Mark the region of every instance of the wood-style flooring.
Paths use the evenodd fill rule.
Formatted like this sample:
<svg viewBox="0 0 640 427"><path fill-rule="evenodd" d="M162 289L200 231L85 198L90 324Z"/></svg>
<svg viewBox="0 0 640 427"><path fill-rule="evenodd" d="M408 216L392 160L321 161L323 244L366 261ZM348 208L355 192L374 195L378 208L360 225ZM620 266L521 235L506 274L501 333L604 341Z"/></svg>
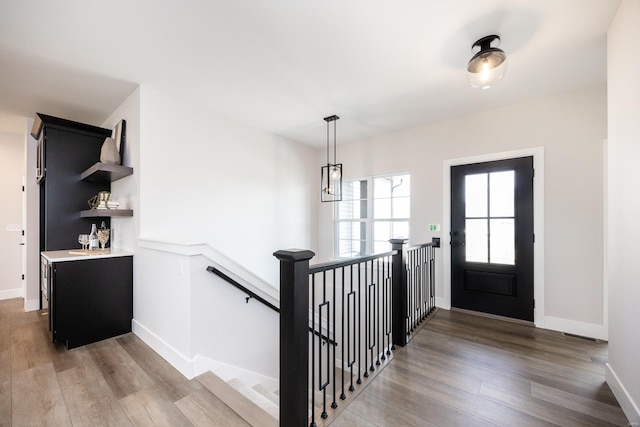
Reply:
<svg viewBox="0 0 640 427"><path fill-rule="evenodd" d="M605 365L608 353L607 344L564 335L560 333L459 312L439 310L416 335L406 348L394 351L394 359L336 420L331 427L364 426L548 426L627 426L628 422L605 380Z"/></svg>
<svg viewBox="0 0 640 427"><path fill-rule="evenodd" d="M407 347L395 351L394 359L334 422L331 426L518 426L539 425L584 426L627 425L627 421L604 379L604 364L607 359L607 345L534 328L460 313L441 310L428 321ZM0 301L0 427L43 426L244 426L248 425L197 380L187 380L132 333L68 351L50 343L43 316L38 312L23 313L21 299Z"/></svg>
<svg viewBox="0 0 640 427"><path fill-rule="evenodd" d="M0 300L0 427L50 426L115 426L249 426L197 380L188 380L132 333L66 351L63 346L51 344L44 317L38 312L23 313L23 299Z"/></svg>

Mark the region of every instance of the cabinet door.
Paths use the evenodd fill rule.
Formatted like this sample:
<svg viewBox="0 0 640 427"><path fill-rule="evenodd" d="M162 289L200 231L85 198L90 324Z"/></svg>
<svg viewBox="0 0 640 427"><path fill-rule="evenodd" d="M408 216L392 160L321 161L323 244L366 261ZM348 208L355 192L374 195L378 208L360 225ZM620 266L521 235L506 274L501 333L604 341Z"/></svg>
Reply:
<svg viewBox="0 0 640 427"><path fill-rule="evenodd" d="M71 348L130 332L133 315L133 265L132 256L123 257L70 261L55 263L54 286L55 293L54 302L56 341L65 343L67 348Z"/></svg>
<svg viewBox="0 0 640 427"><path fill-rule="evenodd" d="M99 160L101 146L104 140L103 136L93 136L52 128L45 128L44 132L45 144L45 162L46 176L41 185L41 226L42 250L61 250L79 247L77 240L78 235L82 233L89 233L91 226L96 220L80 219L80 212L89 208L88 201L100 191L110 190L110 184L80 180L80 176L85 169ZM105 225L110 228L109 219L105 218Z"/></svg>

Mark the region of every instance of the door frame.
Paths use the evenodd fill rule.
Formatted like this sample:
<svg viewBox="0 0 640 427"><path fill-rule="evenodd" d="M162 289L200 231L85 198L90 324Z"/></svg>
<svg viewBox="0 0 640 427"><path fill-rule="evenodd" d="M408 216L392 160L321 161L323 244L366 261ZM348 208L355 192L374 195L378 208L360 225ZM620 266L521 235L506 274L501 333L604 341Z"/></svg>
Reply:
<svg viewBox="0 0 640 427"><path fill-rule="evenodd" d="M534 318L535 327L544 327L544 205L544 147L533 147L517 150L444 160L443 165L443 224L442 228L443 248L443 298L436 298L437 306L449 310L451 309L451 253L450 249L451 213L451 167L453 166L523 157L533 156L534 176L534 232L535 236L534 251L534 297L535 301Z"/></svg>

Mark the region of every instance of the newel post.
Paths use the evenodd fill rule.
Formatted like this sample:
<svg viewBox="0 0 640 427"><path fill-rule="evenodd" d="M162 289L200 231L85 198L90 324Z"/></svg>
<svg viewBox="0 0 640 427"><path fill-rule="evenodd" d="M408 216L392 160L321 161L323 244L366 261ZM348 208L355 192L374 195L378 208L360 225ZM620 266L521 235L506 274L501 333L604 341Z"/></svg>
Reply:
<svg viewBox="0 0 640 427"><path fill-rule="evenodd" d="M280 262L280 389L279 422L280 426L302 427L308 425L309 339L309 261L315 254L308 250L280 250L273 254Z"/></svg>
<svg viewBox="0 0 640 427"><path fill-rule="evenodd" d="M408 239L390 239L392 249L397 251L392 260L393 271L392 276L392 328L393 344L403 347L407 344L407 335L408 333L407 326L407 281L406 260L404 247Z"/></svg>

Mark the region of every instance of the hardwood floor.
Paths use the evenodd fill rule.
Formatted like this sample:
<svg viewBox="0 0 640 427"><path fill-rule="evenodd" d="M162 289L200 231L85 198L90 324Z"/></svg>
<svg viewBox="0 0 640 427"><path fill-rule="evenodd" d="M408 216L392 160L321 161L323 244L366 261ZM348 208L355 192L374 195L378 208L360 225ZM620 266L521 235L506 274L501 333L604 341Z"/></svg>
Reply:
<svg viewBox="0 0 640 427"><path fill-rule="evenodd" d="M546 425L577 426L627 425L627 421L604 379L604 364L607 359L607 345L534 328L460 313L441 310L430 319L406 348L395 351L394 359L334 422L331 426L530 426ZM22 299L0 301L0 427L47 426L244 426L248 425L197 380L187 380L132 333L68 351L50 343L43 317L38 312L22 313Z"/></svg>
<svg viewBox="0 0 640 427"><path fill-rule="evenodd" d="M544 425L585 426L629 425L627 420L606 382L604 366L607 360L607 344L563 335L559 333L458 312L439 310L422 328L407 347L395 351L394 359L331 426L334 427L359 426L495 426L540 426Z"/></svg>
<svg viewBox="0 0 640 427"><path fill-rule="evenodd" d="M188 380L134 335L129 334L67 351L64 347L52 344L49 339L44 317L38 312L23 313L21 299L0 301L0 411L0 427L49 426L249 426L197 380Z"/></svg>

